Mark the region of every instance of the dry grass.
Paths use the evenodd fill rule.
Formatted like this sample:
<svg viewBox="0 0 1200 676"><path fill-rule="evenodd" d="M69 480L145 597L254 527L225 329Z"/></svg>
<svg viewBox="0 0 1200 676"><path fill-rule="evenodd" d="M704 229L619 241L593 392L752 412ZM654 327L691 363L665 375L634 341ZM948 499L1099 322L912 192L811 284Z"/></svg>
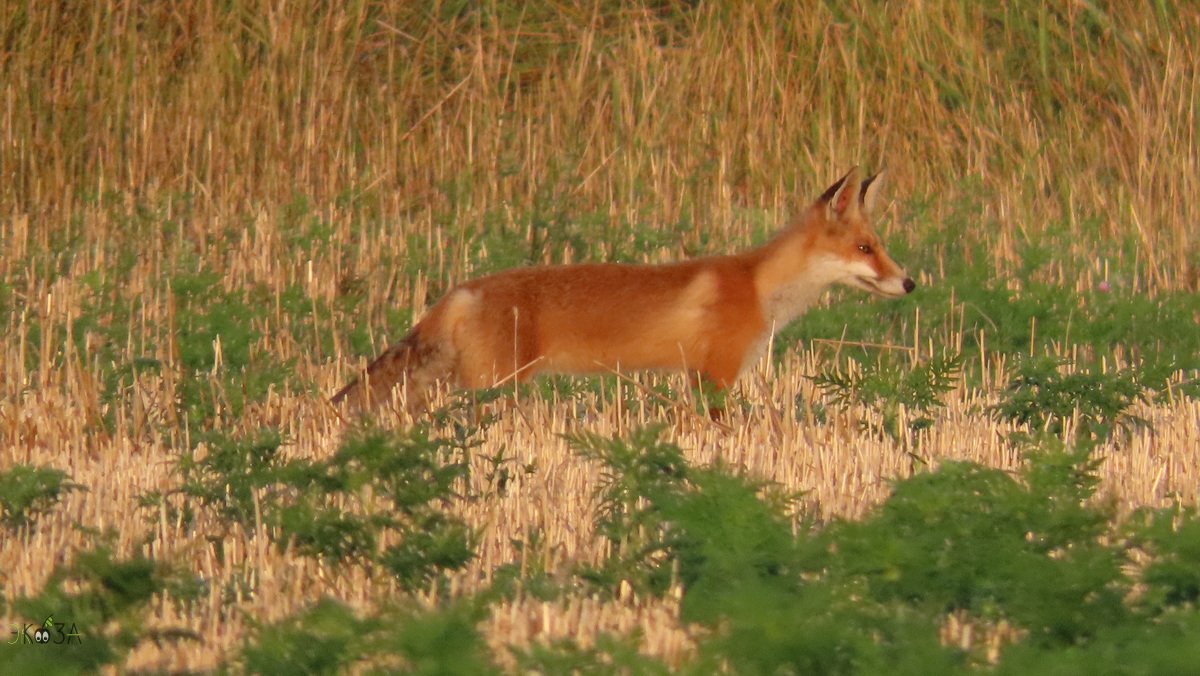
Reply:
<svg viewBox="0 0 1200 676"><path fill-rule="evenodd" d="M129 658L129 667L206 668L245 638L247 616L268 621L282 618L327 594L364 610L399 592L387 578L369 577L359 567L332 569L298 555L278 552L266 539L236 530L221 538L222 557L214 543L190 537L180 525L137 509L138 494L170 487L169 465L179 450L161 441L135 445L129 438L88 435L61 421L81 420L84 409L77 400L59 395L26 399L17 413L6 401L3 419L22 421L3 430L4 464L32 461L65 469L90 492L71 494L58 511L0 545L7 595L36 593L49 573L48 561L60 562L87 541L70 524L79 523L117 530L119 548L181 563L211 582L211 594L189 615L180 617L165 598L150 621L192 629L204 638L204 644L144 645ZM592 531L597 473L570 451L561 434L582 429L608 435L664 419L659 411L624 411L580 405L582 417L570 416L566 406L532 400L519 402L488 430L478 460L503 448L518 465L534 464L536 473L516 476L503 496L461 507L469 523L484 529L476 560L453 580L455 593L469 593L488 583L496 566L535 558L551 574L568 572L575 563L599 563L605 545ZM812 387L800 374L815 367L813 354L787 360L782 377L768 381L752 378L744 390L755 408L728 420L732 433L679 411L671 436L699 463L722 461L803 492L806 512L824 517L856 517L888 495L890 478L909 476L914 462L890 441L860 431L855 412L822 425L807 424L790 403L795 393ZM1102 495L1127 510L1140 505L1165 506L1172 495L1194 505L1200 480L1200 402L1187 400L1144 407L1154 427L1136 432L1127 444L1103 448ZM647 651L674 659L687 654L690 639L678 625L675 602L650 600L629 594L611 603L571 596L549 603L530 597L497 606L485 630L496 646L570 636L585 639L603 631L623 633L640 627ZM980 412L980 405L994 401L959 390L918 445L920 456L935 463L944 458L967 459L1011 470L1020 462L1003 438L1006 428ZM287 450L299 456L324 456L335 446L342 426L308 397L283 397L276 406L295 441ZM540 530L539 550L519 552L511 544ZM247 583L255 593L240 598L227 590ZM481 463L473 474L479 482L486 473Z"/></svg>
<svg viewBox="0 0 1200 676"><path fill-rule="evenodd" d="M1 3L0 37L0 469L29 462L64 469L89 492L70 494L54 514L0 543L4 596L31 594L87 540L72 524L117 531L117 548L180 562L211 581L212 597L184 618L164 598L151 620L197 630L204 644L138 648L127 667L210 668L244 637L246 615L272 621L328 594L362 609L398 590L355 569L333 571L238 532L226 536L223 559L166 518L148 523L136 507L139 493L170 488L170 463L188 443L177 409L176 309L166 283L178 270L212 269L230 294L266 289L254 352L286 359L312 392L274 392L235 417L227 406L216 422L230 431L279 423L297 456L322 457L335 448L342 427L323 403L355 365L345 323L363 322L375 347L396 336L392 308L421 308L454 280L508 259L478 243L499 232L529 261L601 259L620 254L655 261L743 245L849 165L887 163L894 203L883 221L889 241L914 243L931 230L950 242L929 257L940 264L982 241L998 279L1013 276L1026 241L1062 247L1037 276L1070 287L1087 287L1119 268L1128 287L1145 293L1200 289L1194 224L1200 220L1197 118L1200 11L1184 4L1162 17L1142 3L1117 3L1104 13L1083 2L1025 13L950 1L838 9L763 2L686 9L673 3L463 10L354 3L130 3ZM603 555L591 530L595 477L558 435L579 428L610 435L665 418L691 459L724 461L806 493L807 507L824 516L857 516L886 495L889 479L910 474L913 461L890 441L863 434L853 412L816 426L792 403L832 351L818 345L788 357L775 375L756 370L741 383L751 412L733 414L727 431L677 409L519 400L488 432L482 455L499 449L538 468L493 502L462 508L484 535L477 560L454 581L458 594L479 588L497 565L521 559L510 540L541 529L544 564L552 571ZM1200 403L1162 398L1139 412L1154 423L1105 459L1103 490L1125 506L1160 505L1173 493L1195 504L1200 462ZM486 629L494 645L641 627L649 651L676 659L689 649L671 603L629 597L614 602L521 600L497 607ZM984 389L958 388L917 447L927 459L965 458L1008 469L1016 464L1001 425L981 412L1005 383L994 362L984 359ZM100 352L99 337L70 334L77 318L102 299L137 300L116 351ZM365 297L356 315L313 313L310 344L295 338L282 294L295 286L315 310L356 289ZM166 366L144 374L115 402L103 399L103 354L126 360L150 356ZM962 341L950 327L929 327L912 342L928 352L931 340ZM584 214L599 225L558 239L554 228ZM254 595L226 596L222 590L248 575ZM297 236L314 222L330 232L309 242ZM922 285L939 283L936 267L917 272Z"/></svg>
<svg viewBox="0 0 1200 676"><path fill-rule="evenodd" d="M679 247L693 247L707 233L735 243L748 237L736 206L779 208L855 163L888 164L896 195L927 197L930 223L942 223L966 193L981 209L968 222L987 230L960 233L992 244L1000 268L1012 263L1013 242L1061 231L1067 241L1136 237L1149 288L1195 285L1187 235L1198 214L1189 196L1197 194L1196 38L1200 15L1182 7L1160 17L1140 3L1121 3L1104 14L1083 4L1026 13L953 2L837 10L758 3L736 9L567 8L401 9L356 2L337 9L265 2L189 4L102 2L31 7L7 13L0 202L8 242L13 218L29 216L29 243L42 246L73 217L92 212L98 196L167 207L189 198L177 234L197 242L203 256L224 264L224 228L242 229L245 219L304 195L324 217L367 221L359 237L338 240L362 253L391 245L386 233L398 229L432 242L416 255L436 263L435 276L462 275L460 246L480 225L481 213L549 201L570 213L603 213L620 222L693 223ZM369 256L359 254L342 274L386 278ZM429 255L434 242L452 245L445 262ZM452 217L458 232L443 232L434 214Z"/></svg>

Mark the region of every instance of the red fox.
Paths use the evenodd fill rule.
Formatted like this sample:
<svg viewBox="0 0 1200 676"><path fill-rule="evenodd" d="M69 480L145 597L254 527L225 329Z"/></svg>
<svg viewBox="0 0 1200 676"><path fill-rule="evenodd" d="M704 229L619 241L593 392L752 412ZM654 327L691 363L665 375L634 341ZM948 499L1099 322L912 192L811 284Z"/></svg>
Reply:
<svg viewBox="0 0 1200 676"><path fill-rule="evenodd" d="M680 369L720 390L730 386L739 374L761 356L771 334L805 311L832 283L841 283L886 297L900 297L915 290L915 282L889 257L868 222L881 182L879 173L860 181L856 167L835 183L766 244L741 253L660 265L590 264L527 267L505 271L461 284L441 299L405 337L382 353L361 374L333 396L331 403L363 408L386 401L395 386L406 386L411 410L424 405L424 393L440 380L462 388L490 387L513 378L524 382L538 373L581 373L611 370Z"/></svg>

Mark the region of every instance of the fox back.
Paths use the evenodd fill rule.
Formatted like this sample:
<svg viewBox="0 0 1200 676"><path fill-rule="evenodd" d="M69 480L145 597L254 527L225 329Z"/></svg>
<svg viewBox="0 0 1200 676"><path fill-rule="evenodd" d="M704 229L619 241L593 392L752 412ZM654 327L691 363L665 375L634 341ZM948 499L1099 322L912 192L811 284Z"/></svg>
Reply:
<svg viewBox="0 0 1200 676"><path fill-rule="evenodd" d="M513 379L524 381L539 373L584 373L611 370L682 370L718 388L728 387L743 370L759 358L771 335L812 305L831 284L842 283L885 297L900 297L916 288L911 278L890 258L868 222L881 183L879 174L862 181L853 168L765 245L744 252L661 265L588 264L518 268L466 282L445 295L407 335L372 362L361 375L333 396L332 403L362 407L385 401L395 387L405 385L414 408L423 405L425 392L439 380L464 388L490 387Z"/></svg>

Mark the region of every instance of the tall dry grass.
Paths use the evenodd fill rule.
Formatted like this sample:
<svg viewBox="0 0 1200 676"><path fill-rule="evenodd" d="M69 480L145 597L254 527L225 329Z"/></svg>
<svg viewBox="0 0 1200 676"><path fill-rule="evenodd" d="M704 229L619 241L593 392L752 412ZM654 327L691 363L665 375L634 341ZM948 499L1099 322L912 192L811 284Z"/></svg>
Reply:
<svg viewBox="0 0 1200 676"><path fill-rule="evenodd" d="M5 10L0 208L7 222L26 214L38 244L105 195L158 207L191 196L183 234L204 241L229 221L305 196L323 210L351 210L377 230L431 231L431 214L445 214L470 234L483 211L548 199L572 209L663 224L686 218L696 227L686 245L713 231L737 243L748 237L733 211L738 204L781 209L792 196L804 197L850 164L888 165L897 194L928 196L934 225L964 193L980 195L979 231L960 234L993 242L1002 268L1016 241L1061 232L1074 239L1136 237L1148 289L1193 285L1195 253L1188 239L1196 190L1197 11L1134 2L1012 8L992 3L928 2L899 5L744 2L735 6L595 2L586 6L412 5L243 2L99 3L14 3Z"/></svg>
<svg viewBox="0 0 1200 676"><path fill-rule="evenodd" d="M851 165L887 166L894 202L883 219L888 241L916 244L931 232L945 235L932 259L945 262L982 242L998 279L1014 275L1024 242L1050 242L1059 255L1035 274L1071 287L1103 278L1109 266L1130 270L1129 286L1148 293L1200 288L1194 224L1200 219L1196 100L1200 10L1187 4L1074 3L1036 7L950 1L909 3L589 3L581 5L253 2L7 2L0 12L0 468L29 461L64 468L91 491L69 495L54 516L0 545L5 596L36 592L49 572L42 563L67 559L88 540L72 523L117 530L117 548L180 561L213 583L208 601L184 618L164 599L151 621L186 625L205 638L203 645L141 646L128 666L209 668L243 638L249 616L270 622L327 593L363 608L396 589L359 571L339 573L236 532L219 544L189 542L181 523L145 521L136 508L138 493L170 487L169 463L187 443L174 408L174 302L164 279L198 266L219 272L224 290L268 289L256 350L288 361L313 391L275 392L222 423L234 431L278 422L298 455L324 456L336 445L340 428L321 403L351 369L344 316L317 317L313 332L332 339L331 351L290 335L283 290L298 285L315 308L357 288L366 295L359 320L381 344L394 307L419 309L448 284L499 255L478 245L482 235L503 230L523 242L529 261L604 258L619 250L652 261L745 245ZM701 461L719 457L807 494L816 513L855 516L886 494L888 479L912 470L910 459L847 419L816 427L795 409L795 393L811 391L817 350L787 358L777 379L757 370L743 384L755 411L731 418L732 433L701 422L681 408L621 409L525 400L488 434L484 451L506 448L539 468L498 503L471 507L467 517L486 532L479 559L454 584L468 593L499 564L533 554L513 551L510 541L537 527L547 535L540 555L552 571L602 555L590 528L594 479L556 434L583 426L603 435L669 416L680 444ZM671 657L689 650L671 604L628 598L609 603L519 601L493 614L489 634L496 645L580 632L644 630L650 649ZM1194 503L1197 405L1180 401L1143 410L1156 425L1105 464L1106 488L1127 504L1159 504L1175 491ZM921 445L928 458L963 457L1007 468L1017 461L999 438L1007 428L979 413L1004 383L998 372L983 393L961 388ZM124 359L152 356L169 367L139 376L129 396L105 402L96 341L31 327L70 326L98 296L137 301L117 354ZM547 246L545 215L596 219L585 241ZM326 244L308 246L295 235L313 220L331 231ZM667 233L648 246L635 238L643 230ZM925 285L939 282L935 267L917 272ZM254 595L226 593L249 577Z"/></svg>

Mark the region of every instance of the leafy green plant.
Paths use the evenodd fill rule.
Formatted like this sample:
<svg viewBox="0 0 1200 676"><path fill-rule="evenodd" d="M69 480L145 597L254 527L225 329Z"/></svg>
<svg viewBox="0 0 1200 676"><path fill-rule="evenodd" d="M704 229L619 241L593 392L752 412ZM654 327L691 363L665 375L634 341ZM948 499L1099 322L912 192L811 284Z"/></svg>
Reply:
<svg viewBox="0 0 1200 676"><path fill-rule="evenodd" d="M68 323L31 321L28 329L32 338L49 332L57 342L69 346L80 359L95 364L101 384L102 422L110 432L114 430L116 409L128 403L127 398L137 374L171 372L176 399L164 402L170 421L180 420L188 433L183 438L215 428L223 417L240 415L249 403L262 400L272 388L278 390L294 384L291 365L272 356L258 345L263 335L264 309L273 304L262 289L230 293L221 288L221 276L198 263L185 254L160 276L148 282L167 291L173 323L153 326L145 331L146 317L161 309L149 306L151 294L128 296L119 284L127 272L93 272L79 279L86 292L80 312ZM310 309L316 303L300 303L291 289L277 300L290 311L303 310L288 326L299 334L301 325L315 323ZM54 358L67 359L65 351ZM315 343L319 337L307 335ZM32 352L26 359L38 358Z"/></svg>
<svg viewBox="0 0 1200 676"><path fill-rule="evenodd" d="M641 637L635 633L629 636L602 634L596 637L594 645L586 648L573 639L559 639L548 644L536 643L524 648L510 647L510 651L516 659L517 665L522 673L557 674L669 674L673 671L662 661L639 653L638 649Z"/></svg>
<svg viewBox="0 0 1200 676"><path fill-rule="evenodd" d="M473 557L474 533L461 520L442 511L450 500L458 498L457 489L467 474L466 451L474 443L469 436L430 437L422 427L403 434L364 427L353 429L335 455L322 460L284 459L280 452L283 439L271 429L246 438L231 438L216 434L208 435L203 458L194 451L182 457L177 467L181 480L180 487L166 494L147 494L142 502L154 506L165 500L190 520L193 500L216 515L221 524L239 523L251 533L258 520L277 530L279 547L294 547L300 554L325 559L378 565L392 574L406 589L418 588L435 579L443 571L460 568ZM377 545L386 534L398 541L380 551Z"/></svg>
<svg viewBox="0 0 1200 676"><path fill-rule="evenodd" d="M1046 357L1020 360L1011 370L1010 379L1002 401L991 409L1001 419L1042 429L1057 435L1064 434L1066 423L1074 419L1077 424L1076 432L1084 440L1100 440L1108 438L1116 430L1144 423L1141 419L1126 412L1134 404L1145 399L1145 391L1136 373L1127 370L1105 373L1078 370L1064 373L1066 364L1063 360Z"/></svg>
<svg viewBox="0 0 1200 676"><path fill-rule="evenodd" d="M57 566L42 590L34 596L18 598L10 605L18 617L29 618L39 625L53 618L56 646L44 647L13 646L0 652L0 669L6 673L93 673L104 665L117 665L132 648L142 641L197 640L193 633L174 627L147 627L144 623L147 605L155 595L172 586L178 575L162 564L140 556L118 559L106 545L77 554L73 563Z"/></svg>
<svg viewBox="0 0 1200 676"><path fill-rule="evenodd" d="M986 620L1006 619L1029 631L1029 641L1068 645L1094 637L1101 627L1124 620L1130 611L1121 603L1129 583L1122 579L1123 550L1100 543L1113 515L1110 510L1082 508L1071 476L1041 470L1043 461L1061 465L1062 458L1052 454L1034 458L1025 470L1026 483L997 470L966 463L943 463L937 472L921 474L897 485L891 497L863 522L838 524L820 536L837 550L832 568L841 576L864 581L867 594L882 603L900 603L934 617L941 613L961 610ZM1076 462L1087 462L1085 453L1066 456ZM1036 486L1030 480L1031 473L1040 478Z"/></svg>
<svg viewBox="0 0 1200 676"><path fill-rule="evenodd" d="M867 420L862 423L867 430L899 440L903 436L900 429L902 412L914 412L918 414L907 422L908 429L915 432L930 427L934 421L928 414L944 405L942 397L953 389L960 373L962 362L961 357L942 355L913 366L883 359L872 366L862 366L860 371L845 373L834 367L826 367L812 379L825 395L831 398L835 404L845 407L858 404L875 410L879 416L879 421Z"/></svg>
<svg viewBox="0 0 1200 676"><path fill-rule="evenodd" d="M528 532L523 540L514 538L510 542L519 555L519 560L499 566L493 570L493 582L487 593L499 598L512 599L524 594L543 601L550 601L561 597L570 586L565 575L556 575L547 570L545 552L547 545L540 530L533 529Z"/></svg>
<svg viewBox="0 0 1200 676"><path fill-rule="evenodd" d="M682 619L708 628L690 667L699 672L722 664L734 673L961 673L983 667L1010 673L1055 671L1061 665L1100 665L1117 654L1112 644L1131 650L1138 665L1183 665L1196 653L1200 558L1195 556L1198 516L1193 508L1140 512L1128 526L1119 526L1113 504L1095 499L1098 463L1087 444L1074 450L1052 435L1031 439L1024 466L1014 475L972 463L950 462L897 483L890 497L860 520L819 524L790 517L790 501L765 486L718 468L692 468L650 432L642 431L629 441L588 439L586 452L612 475L597 511L597 524L621 536L610 557L622 580L654 580L670 569L669 583L680 585ZM1009 623L1015 630L997 665L988 667L981 654L963 654L938 638L948 613L986 623ZM574 670L604 657L566 644L523 653L530 664L568 664ZM669 474L657 470L650 457L671 458ZM612 487L644 486L636 498ZM1137 549L1143 565L1133 566Z"/></svg>
<svg viewBox="0 0 1200 676"><path fill-rule="evenodd" d="M242 438L218 432L197 435L197 445L180 455L174 470L181 482L178 487L165 493L153 491L143 495L140 502L148 508L166 502L172 517L181 517L190 524L195 517L194 499L202 509L211 510L222 523L238 523L249 530L253 529L256 510L255 503L256 495L270 503L278 489L275 478L284 463L281 452L284 441L276 429L262 429Z"/></svg>
<svg viewBox="0 0 1200 676"><path fill-rule="evenodd" d="M239 416L249 402L262 400L272 388L279 388L285 383L290 372L288 365L254 347L262 334L256 325L262 311L238 295L222 291L218 274L202 269L196 273L177 273L169 282L176 308L173 328L180 372L178 407L182 418L194 429L202 431L216 424L223 416Z"/></svg>
<svg viewBox="0 0 1200 676"><path fill-rule="evenodd" d="M647 591L665 591L664 583L678 583L683 590L681 619L708 627L695 667L699 673L723 664L736 673L851 673L904 664L934 667L955 662L954 652L938 645L934 621L904 608L892 608L878 602L862 602L855 586L829 583L821 570L830 554L811 545L815 524L801 523L797 537L791 511L793 500L770 486L715 468L700 469L686 465L677 446L659 441L654 429L634 433L631 442L588 439L585 454L604 463L610 478L597 513L597 527L623 536L612 549L610 568ZM626 492L631 485L643 487L636 496ZM804 557L818 550L820 563Z"/></svg>
<svg viewBox="0 0 1200 676"><path fill-rule="evenodd" d="M456 495L456 488L468 469L464 459L451 459L451 454L460 447L452 440L428 436L419 428L405 436L364 428L353 433L332 458L318 462L294 461L281 470L281 480L299 491L299 498L277 509L282 536L307 555L342 560L347 559L378 563L408 589L417 588L431 581L440 571L460 568L473 557L474 534L460 519L439 511ZM375 544L385 531L398 536L399 541L377 554ZM352 511L336 505L342 497L358 507Z"/></svg>
<svg viewBox="0 0 1200 676"><path fill-rule="evenodd" d="M662 555L666 545L662 535L663 519L655 510L646 509L643 502L648 496L658 496L674 491L685 480L689 470L679 447L659 440L660 428L651 427L634 432L629 442L619 438L608 439L592 434L579 434L568 439L581 457L602 464L601 485L597 493L596 531L609 543L612 554L600 567L584 567L579 571L582 578L612 594L623 581L640 591L662 593L670 582L671 572Z"/></svg>
<svg viewBox="0 0 1200 676"><path fill-rule="evenodd" d="M323 599L312 606L275 624L254 624L251 639L246 641L236 662L249 673L330 673L355 668L371 668L415 674L480 674L499 673L492 662L485 642L475 626L482 617L482 607L469 601L427 610L387 606L376 612L359 616L347 607L333 600Z"/></svg>
<svg viewBox="0 0 1200 676"><path fill-rule="evenodd" d="M84 487L69 481L64 471L52 468L29 465L15 465L0 473L0 521L10 528L15 528L28 523L53 508L63 494L77 490L85 490Z"/></svg>
<svg viewBox="0 0 1200 676"><path fill-rule="evenodd" d="M362 659L364 642L370 625L367 621L358 619L348 607L328 599L323 599L311 607L272 625L260 624L252 626L253 639L247 641L242 650L241 659L248 673L332 673L341 668L345 668Z"/></svg>
<svg viewBox="0 0 1200 676"><path fill-rule="evenodd" d="M700 663L729 664L735 673L869 673L885 669L899 672L948 668L960 662L956 651L939 645L933 620L903 605L889 604L859 597L860 585L837 580L819 564L804 555L812 550L815 523L796 523L790 515L792 499L767 486L718 468L692 469L688 487L651 500L651 508L661 511L668 553L683 591L681 617L709 628L712 634L700 647Z"/></svg>
<svg viewBox="0 0 1200 676"><path fill-rule="evenodd" d="M1195 608L1200 599L1200 513L1195 506L1177 505L1169 508L1137 510L1126 525L1132 545L1153 558L1142 572L1140 580L1145 587L1137 603L1153 615L1160 615L1183 609Z"/></svg>

